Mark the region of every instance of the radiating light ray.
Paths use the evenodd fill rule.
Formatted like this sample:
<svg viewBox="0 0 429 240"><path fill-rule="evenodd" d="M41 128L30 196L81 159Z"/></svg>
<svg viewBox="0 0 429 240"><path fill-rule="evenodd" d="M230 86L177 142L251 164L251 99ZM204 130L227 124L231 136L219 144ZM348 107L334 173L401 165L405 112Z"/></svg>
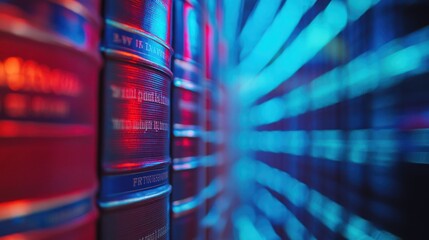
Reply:
<svg viewBox="0 0 429 240"><path fill-rule="evenodd" d="M417 74L428 71L429 67L429 40L429 27L419 31L401 39L397 39L387 44L374 52L367 52L356 58L344 66L338 67L326 73L315 79L309 84L301 86L286 94L280 97L272 99L260 105L254 107L250 112L251 125L262 125L272 123L286 118L295 117L304 113L327 107L337 103L344 99L357 97L377 89L387 88L407 78L409 74ZM283 101L282 107L273 107L271 102L279 102Z"/></svg>
<svg viewBox="0 0 429 240"><path fill-rule="evenodd" d="M240 92L240 99L243 104L249 104L261 96L269 92L288 79L298 70L313 57L341 31L346 26L347 20L347 11L345 5L339 1L333 1L321 12L315 18L297 37L271 65L266 68L257 76L244 84Z"/></svg>
<svg viewBox="0 0 429 240"><path fill-rule="evenodd" d="M305 131L301 130L281 131L265 131L251 132L241 136L247 141L242 141L240 148L252 151L259 151L276 153L280 153L298 156L309 156L317 158L321 158L332 161L344 161L344 153L346 153L347 161L357 164L389 165L394 163L394 157L400 150L400 138L397 130L391 129L361 129L352 131L330 130L319 130ZM369 152L374 153L371 158L371 162L367 157ZM416 143L416 147L421 145ZM419 132L423 134L424 130Z"/></svg>
<svg viewBox="0 0 429 240"><path fill-rule="evenodd" d="M269 220L273 221L277 225L283 225L286 233L291 239L304 239L304 236L309 235L311 236L311 234L308 230L302 223L283 203L273 196L270 192L263 188L259 188L256 193L255 198L255 203L256 207L260 210L267 216ZM275 209L275 211L272 210Z"/></svg>
<svg viewBox="0 0 429 240"><path fill-rule="evenodd" d="M429 164L429 128L424 128L426 129L417 129L411 132L410 134L409 141L410 145L412 148L412 150L407 152L406 154L407 158L407 161L416 164Z"/></svg>
<svg viewBox="0 0 429 240"><path fill-rule="evenodd" d="M224 28L224 34L229 43L234 43L237 33L237 29L239 21L241 18L241 12L242 0L233 0L235 1L227 0L223 0L224 12L224 16L225 21Z"/></svg>
<svg viewBox="0 0 429 240"><path fill-rule="evenodd" d="M401 174L413 174L415 170L399 169L402 164L415 168L428 163L428 155L427 127L429 113L425 91L415 86L427 87L424 80L429 68L429 32L411 37L402 37L380 47L380 42L411 29L410 22L391 21L398 27L386 30L379 26L397 16L401 19L403 12L390 9L386 12L383 5L365 18L349 27L341 38L332 37L333 31L328 31L329 27L316 28L308 34L308 39L312 38L330 44L322 51L343 56L334 60L331 55L310 55L308 51L316 51L317 47L306 49L308 43L301 41L302 49L290 52L288 58L269 59L271 65L260 68L257 63L248 65L247 70L240 65L235 75L240 97L237 102L245 101L233 119L238 148L238 154L254 157L281 167L277 169L252 163L253 159L249 159L243 164L235 164L233 173L247 180L238 184L240 199L256 208L252 222L260 234L265 233L255 220L262 216L274 224L283 208L288 208L315 234L326 234L323 224L335 236L341 235L347 239L398 239L394 235L379 228L383 226L400 235L402 227L409 228L400 219L405 213L391 198L409 201L420 196L416 195L405 197L399 192L406 190ZM379 0L343 0L347 13L346 22L355 21ZM295 74L304 64L309 72L302 75L308 76L346 60L350 62L327 72L316 78L302 81ZM292 220L280 231L285 234L298 233L292 239L304 235ZM360 193L361 188L367 185L371 193ZM338 48L338 42L351 44L346 48ZM354 55L358 52L362 55L352 60L348 54ZM280 85L293 76L291 84ZM361 208L367 208L370 212L360 213ZM362 48L374 48L362 54ZM402 224L398 230L390 225ZM271 97L284 93L285 88L288 92L280 97ZM277 193L290 200L285 202ZM360 37L369 38L361 43ZM306 209L309 214L301 218ZM238 92L232 90L234 99ZM336 179L337 174L341 174L341 180ZM277 203L282 203L285 207L279 207ZM277 64L278 68L269 69ZM291 129L306 129L285 131Z"/></svg>
<svg viewBox="0 0 429 240"><path fill-rule="evenodd" d="M348 18L348 13L345 5L339 1L332 1L325 10L320 13L299 35L272 64L266 68L256 77L245 73L238 78L241 83L240 95L242 102L247 106L257 99L275 88L283 82L289 79L298 70L313 57L341 31L346 25L348 20L354 21L379 1L373 1L366 1L366 3L356 6L348 5L348 10L354 14L354 17Z"/></svg>
<svg viewBox="0 0 429 240"><path fill-rule="evenodd" d="M255 226L252 221L252 217L254 214L253 209L248 206L243 206L235 211L233 214L233 218L234 226L238 232L238 239L246 239L256 240L263 239L262 235L261 234Z"/></svg>
<svg viewBox="0 0 429 240"><path fill-rule="evenodd" d="M277 234L274 229L272 225L267 218L263 217L264 216L259 216L256 222L256 226L263 232L267 240L279 240L281 239Z"/></svg>
<svg viewBox="0 0 429 240"><path fill-rule="evenodd" d="M339 204L286 173L257 160L245 158L237 163L247 167L242 171L246 171L248 181L254 181L261 185L278 193L291 201L294 206L303 207L311 214L332 231L339 233L344 237L348 239L362 238L367 239L400 239L391 233L378 228L370 222L363 218L350 212ZM268 191L262 188L263 193L268 196L267 199L271 198L267 194ZM286 232L291 232L292 227L286 227ZM347 219L344 219L344 212L347 212ZM262 211L266 207L260 207Z"/></svg>
<svg viewBox="0 0 429 240"><path fill-rule="evenodd" d="M294 89L289 93L281 97L275 98L268 101L262 104L256 106L251 109L249 118L251 119L250 124L254 126L262 125L271 123L276 122L282 119L299 115L304 113L308 111L310 100L307 96L309 95L309 91L307 86L303 86Z"/></svg>
<svg viewBox="0 0 429 240"><path fill-rule="evenodd" d="M240 58L247 56L240 64L238 71L243 74L252 76L260 71L275 55L290 36L293 30L294 30L304 14L315 2L315 0L306 1L298 0L288 0L278 13L270 26L266 29L267 25L269 19L265 19L266 9L263 13L265 21L261 23L261 17L255 21L255 25L248 29L254 37L242 35L243 39L239 39L245 43L241 52ZM254 29L262 28L267 30L264 32L259 32ZM256 44L254 39L259 40ZM255 28L257 24L259 28Z"/></svg>
<svg viewBox="0 0 429 240"><path fill-rule="evenodd" d="M173 202L172 210L174 214L180 214L195 208L200 205L206 200L215 196L221 191L223 187L222 182L219 176L218 178L214 180L207 186L197 195L188 199L185 201L182 200Z"/></svg>
<svg viewBox="0 0 429 240"><path fill-rule="evenodd" d="M349 15L349 20L354 21L356 20L364 14L367 10L368 9L379 2L381 0L358 0L360 1L352 0L347 0L347 3Z"/></svg>
<svg viewBox="0 0 429 240"><path fill-rule="evenodd" d="M213 205L209 210L206 216L202 219L201 224L206 228L211 228L223 227L225 226L220 226L218 225L223 225L222 222L226 224L226 221L221 221L223 216L222 216L228 209L230 202L223 198L226 196L220 196L213 201L215 201Z"/></svg>
<svg viewBox="0 0 429 240"><path fill-rule="evenodd" d="M278 7L280 6L281 0L272 0L268 1L260 0L259 1L252 14L248 19L243 28L238 40L239 42L239 46L241 47L240 58L242 58L247 55L255 46L262 35L272 22L276 14Z"/></svg>

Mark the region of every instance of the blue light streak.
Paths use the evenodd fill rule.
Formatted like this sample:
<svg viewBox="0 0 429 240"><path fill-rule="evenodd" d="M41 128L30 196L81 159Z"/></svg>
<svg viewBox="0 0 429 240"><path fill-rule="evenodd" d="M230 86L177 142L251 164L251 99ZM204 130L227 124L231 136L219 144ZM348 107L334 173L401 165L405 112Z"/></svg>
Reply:
<svg viewBox="0 0 429 240"><path fill-rule="evenodd" d="M331 1L327 8L315 17L315 18L297 37L272 64L263 70L259 75L244 84L240 92L240 99L243 104L250 104L256 99L272 90L284 81L288 80L298 70L313 57L341 31L347 25L347 12L346 7L341 1ZM243 80L250 80L245 78Z"/></svg>
<svg viewBox="0 0 429 240"><path fill-rule="evenodd" d="M364 14L367 10L368 9L379 2L381 0L358 0L360 1L352 0L347 0L347 3L349 15L349 20L354 21L356 20Z"/></svg>
<svg viewBox="0 0 429 240"><path fill-rule="evenodd" d="M216 198L214 203L212 207L207 214L203 219L202 221L202 225L207 228L211 228L218 229L224 228L227 222L223 220L223 215L228 209L229 203L230 203L229 199L225 199L225 196L221 196L217 198Z"/></svg>
<svg viewBox="0 0 429 240"><path fill-rule="evenodd" d="M262 236L255 226L252 222L252 221L248 215L252 215L253 211L250 207L246 206L243 206L243 207L236 211L233 215L234 227L237 229L238 233L238 239L249 239L253 240L253 239L257 240L262 239Z"/></svg>
<svg viewBox="0 0 429 240"><path fill-rule="evenodd" d="M276 16L272 24L270 25L262 36L257 44L252 45L253 41L252 39L259 37L258 32L254 32L255 26L252 30L253 38L246 38L245 41L248 42L248 48L244 47L242 50L241 57L248 55L246 58L241 61L238 70L239 74L247 76L254 76L263 69L281 48L282 46L290 36L293 30L294 30L304 14L314 5L315 0L308 1L296 0L288 0ZM266 27L262 22L261 28ZM260 25L260 19L256 24Z"/></svg>
<svg viewBox="0 0 429 240"><path fill-rule="evenodd" d="M368 221L361 217L350 212L339 204L301 182L287 173L267 165L259 161L251 159L243 159L236 163L242 165L243 169L246 165L247 181L254 181L267 188L271 189L289 199L294 206L303 207L310 213L328 227L331 231L340 233L344 237L348 239L362 238L375 239L400 239L394 235L378 228ZM291 216L291 218L287 219L285 232L295 239L304 236L305 228L293 214L283 214L284 217ZM265 198L265 206L256 204L256 206L269 215L273 212L270 206L276 202L283 206L275 206L276 211L289 211L282 203L277 200L265 189L261 187L258 196ZM344 221L343 216L347 211L348 221Z"/></svg>
<svg viewBox="0 0 429 240"><path fill-rule="evenodd" d="M272 0L268 1L260 0L257 5L252 14L247 21L239 37L239 43L241 47L240 59L249 54L258 42L260 38L264 33L271 23L276 15L277 10L280 5L281 0Z"/></svg>
<svg viewBox="0 0 429 240"><path fill-rule="evenodd" d="M231 135L234 139L232 148L239 160L234 164L232 174L236 177L237 193L240 203L248 204L246 211L237 210L258 234L264 235L272 226L279 235L285 234L292 239L319 237L328 233L331 238L342 236L347 239L398 239L397 235L402 237L421 227L416 223L421 217L417 217L409 223L400 220L409 214L407 207L397 202L411 205L427 197L420 182L424 182L424 164L429 164L428 121L429 114L425 79L429 71L429 29L407 17L415 11L406 8L418 6L407 3L402 10L403 1L389 1L382 3L364 16L380 0L355 0L331 1L323 11L312 1L307 1L311 6L301 12L293 10L298 16L291 17L292 21L283 15L287 5L296 1L288 0L278 12L270 26L259 39L253 50L244 47L237 58L243 60L230 68L228 73L235 81L230 92L235 104ZM314 14L318 14L305 29L296 29L302 18L307 22ZM268 221L269 225L258 224L258 217ZM423 208L424 202L414 208L416 212ZM390 27L392 22L399 25Z"/></svg>
<svg viewBox="0 0 429 240"><path fill-rule="evenodd" d="M304 236L308 235L314 238L305 226L296 218L292 212L284 206L282 202L275 198L270 192L263 188L261 188L256 192L257 200L256 207L262 211L272 222L279 224L283 226L287 235L292 239L304 239ZM272 210L275 209L275 211Z"/></svg>
<svg viewBox="0 0 429 240"><path fill-rule="evenodd" d="M227 40L232 43L235 42L235 38L237 31L238 23L241 18L240 9L242 5L242 0L233 0L235 1L227 0L223 0L224 11L225 19L224 30L224 34Z"/></svg>
<svg viewBox="0 0 429 240"><path fill-rule="evenodd" d="M173 205L172 210L174 214L178 215L202 205L206 200L215 196L224 188L223 184L219 176L218 178L214 180L200 192L197 196L184 200L177 201L173 202Z"/></svg>
<svg viewBox="0 0 429 240"><path fill-rule="evenodd" d="M277 234L274 229L272 225L267 218L264 217L260 215L256 221L256 227L262 231L260 232L263 232L266 239L273 240L279 240L281 239Z"/></svg>
<svg viewBox="0 0 429 240"><path fill-rule="evenodd" d="M358 164L389 165L394 164L396 155L400 150L400 138L396 129L360 129L351 131L331 130L320 130L304 131L300 130L292 131L268 131L250 132L241 137L248 140L242 142L241 148L253 151L259 151L288 154L298 156L309 156L317 158L321 158L332 161L344 161L344 152L348 161ZM371 163L367 157L369 152L374 153L371 158Z"/></svg>
<svg viewBox="0 0 429 240"><path fill-rule="evenodd" d="M375 52L369 53L365 53L345 65L334 69L326 73L315 79L309 84L299 87L281 97L273 99L255 107L251 112L250 118L255 120L251 123L254 125L260 125L267 124L278 121L285 118L295 117L301 114L330 106L339 102L346 98L351 99L360 96L369 92L389 87L405 79L411 74L419 74L428 70L429 46L429 41L422 41L429 37L429 28L426 28L401 39L397 39L387 44ZM283 105L278 104L273 107L271 102L279 102L283 100Z"/></svg>

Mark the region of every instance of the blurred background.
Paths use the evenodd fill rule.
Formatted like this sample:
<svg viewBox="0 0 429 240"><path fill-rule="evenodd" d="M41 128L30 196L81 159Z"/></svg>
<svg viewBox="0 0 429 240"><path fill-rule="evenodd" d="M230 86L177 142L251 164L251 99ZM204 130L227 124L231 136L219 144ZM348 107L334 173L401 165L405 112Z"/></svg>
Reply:
<svg viewBox="0 0 429 240"><path fill-rule="evenodd" d="M232 228L234 239L427 239L429 191L429 93L429 28L428 1L382 0L309 1L295 0L245 1L224 1L225 18L224 33L228 54L224 75L225 84L230 98L227 135L231 168L229 183L236 201L231 213Z"/></svg>
<svg viewBox="0 0 429 240"><path fill-rule="evenodd" d="M46 1L0 0L0 239L222 239L429 239L429 2L425 0L156 0L139 1L55 0ZM132 119L157 119L159 126L127 122ZM138 96L131 91L140 88L153 95ZM130 45L136 38L141 44Z"/></svg>

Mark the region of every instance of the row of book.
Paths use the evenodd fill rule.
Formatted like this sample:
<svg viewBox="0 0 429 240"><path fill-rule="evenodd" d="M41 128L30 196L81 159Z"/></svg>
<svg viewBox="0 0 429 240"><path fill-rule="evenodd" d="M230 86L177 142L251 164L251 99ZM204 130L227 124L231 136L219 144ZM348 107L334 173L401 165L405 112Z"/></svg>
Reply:
<svg viewBox="0 0 429 240"><path fill-rule="evenodd" d="M173 187L172 196L172 235L180 239L198 239L202 234L199 225L204 212L204 206L199 198L204 186L204 170L201 164L201 158L203 151L202 140L203 136L202 127L203 114L201 110L203 106L203 98L201 90L202 68L202 50L201 46L202 40L202 7L200 2L194 1L174 0L174 31L173 44L175 51L173 69L174 73L173 90L173 110L172 121L173 125L172 144L172 183Z"/></svg>
<svg viewBox="0 0 429 240"><path fill-rule="evenodd" d="M93 239L96 235L96 218L98 214L96 204L97 182L97 125L99 72L102 62L98 49L101 21L99 14L99 2L13 1L1 1L0 6L0 105L0 170L0 236L6 236L12 239L20 238L42 239L46 238L59 239Z"/></svg>
<svg viewBox="0 0 429 240"><path fill-rule="evenodd" d="M10 1L0 1L0 138L0 192L0 237L67 239L93 239L97 236L103 239L167 239L171 236L175 239L202 239L205 235L201 222L206 214L206 200L213 198L207 191L211 185L206 184L206 170L206 152L214 147L204 147L210 129L206 127L205 98L210 99L210 90L203 85L204 30L202 26L205 2L182 0L129 0L120 0L30 1ZM173 224L170 232L170 210ZM210 150L211 157L219 150Z"/></svg>
<svg viewBox="0 0 429 240"><path fill-rule="evenodd" d="M173 161L172 166L172 235L180 239L219 239L216 234L211 232L216 224L210 221L211 217L210 210L214 209L215 214L220 212L217 208L213 208L215 197L220 194L222 187L222 181L216 178L215 174L219 173L221 147L219 143L220 136L218 129L218 123L220 104L219 82L214 73L218 71L217 58L217 35L214 28L217 1L201 2L196 1L176 0L174 4L174 27L173 46L175 50L173 66L174 77L173 84L173 110L172 121L173 125L172 154Z"/></svg>

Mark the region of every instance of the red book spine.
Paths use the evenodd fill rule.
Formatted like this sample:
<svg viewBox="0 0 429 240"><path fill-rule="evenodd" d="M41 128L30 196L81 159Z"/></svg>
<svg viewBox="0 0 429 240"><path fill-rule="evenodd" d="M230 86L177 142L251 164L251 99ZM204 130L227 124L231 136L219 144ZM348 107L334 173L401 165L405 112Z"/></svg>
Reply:
<svg viewBox="0 0 429 240"><path fill-rule="evenodd" d="M0 236L29 232L46 232L46 236L74 223L78 226L91 216L96 216L94 197L97 185L96 168L97 105L98 101L97 91L100 60L98 53L99 20L97 15L91 15L88 6L93 10L99 5L94 1L86 6L78 2L11 1L0 4L0 91L0 147L1 157L0 192Z"/></svg>

